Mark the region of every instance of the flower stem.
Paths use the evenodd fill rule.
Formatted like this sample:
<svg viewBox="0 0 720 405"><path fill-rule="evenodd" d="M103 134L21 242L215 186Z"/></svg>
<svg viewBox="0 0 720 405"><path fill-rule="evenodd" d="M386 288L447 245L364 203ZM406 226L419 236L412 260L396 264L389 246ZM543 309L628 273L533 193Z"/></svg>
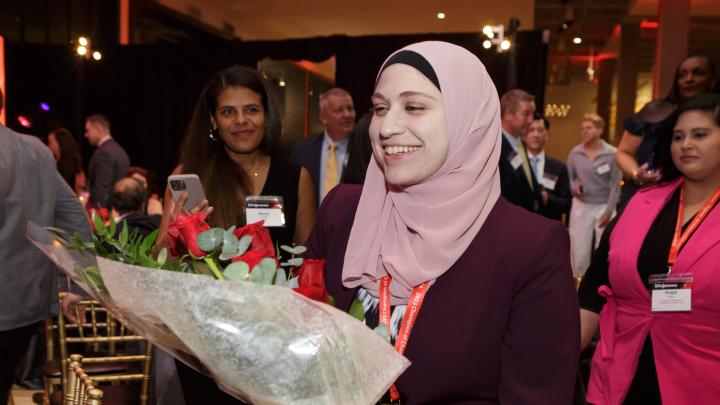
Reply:
<svg viewBox="0 0 720 405"><path fill-rule="evenodd" d="M217 266L214 260L213 259L206 256L203 260L206 262L216 279L220 280L224 280L224 277Z"/></svg>

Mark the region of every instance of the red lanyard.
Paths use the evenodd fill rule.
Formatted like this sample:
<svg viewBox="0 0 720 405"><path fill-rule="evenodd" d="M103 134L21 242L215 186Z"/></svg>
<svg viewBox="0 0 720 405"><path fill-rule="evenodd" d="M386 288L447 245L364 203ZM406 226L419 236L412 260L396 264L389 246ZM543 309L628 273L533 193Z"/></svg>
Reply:
<svg viewBox="0 0 720 405"><path fill-rule="evenodd" d="M684 215L685 195L685 189L683 184L680 191L680 200L676 225L668 259L669 271L677 259L680 249L686 242L707 216L720 198L720 187L718 187L708 200L704 204L702 208L696 215L688 226L686 230L682 232L683 219Z"/></svg>
<svg viewBox="0 0 720 405"><path fill-rule="evenodd" d="M409 299L405 314L397 337L395 343L395 348L398 353L403 354L407 346L411 332L422 305L429 286L429 281L426 281L413 289L412 293ZM390 296L389 287L392 279L389 275L384 277L380 280L379 303L379 323L386 325L390 334ZM390 388L390 396L392 401L398 401L401 397L394 383Z"/></svg>

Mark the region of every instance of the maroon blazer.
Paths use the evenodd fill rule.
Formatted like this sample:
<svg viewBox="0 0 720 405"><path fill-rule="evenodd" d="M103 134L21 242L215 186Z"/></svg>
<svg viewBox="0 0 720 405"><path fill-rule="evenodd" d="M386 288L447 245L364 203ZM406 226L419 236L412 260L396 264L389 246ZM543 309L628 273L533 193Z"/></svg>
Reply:
<svg viewBox="0 0 720 405"><path fill-rule="evenodd" d="M429 290L411 335L405 354L412 364L396 382L404 404L432 403L445 404L571 404L579 356L579 307L570 264L569 239L566 228L558 222L546 219L514 205L501 198L464 254ZM355 185L339 185L327 195L319 211L318 220L306 244L308 257L328 259L325 268L327 287L338 308L348 310L357 290L342 287L341 274L346 248L362 188Z"/></svg>

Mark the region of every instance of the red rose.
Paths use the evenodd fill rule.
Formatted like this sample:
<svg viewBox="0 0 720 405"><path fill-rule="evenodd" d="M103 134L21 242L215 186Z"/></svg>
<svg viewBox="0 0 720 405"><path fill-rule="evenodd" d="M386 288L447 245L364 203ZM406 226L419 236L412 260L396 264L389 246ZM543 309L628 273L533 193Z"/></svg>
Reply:
<svg viewBox="0 0 720 405"><path fill-rule="evenodd" d="M237 262L241 261L246 263L249 267L250 272L263 258L267 257L264 251L260 249L255 250L248 250L243 254L232 259L232 262ZM271 258L275 258L271 256Z"/></svg>
<svg viewBox="0 0 720 405"><path fill-rule="evenodd" d="M181 256L188 251L195 257L203 257L207 254L198 247L196 240L197 236L210 228L208 224L204 222L207 212L199 212L190 215L186 215L181 211L169 226L167 233L167 243L171 255L175 257Z"/></svg>
<svg viewBox="0 0 720 405"><path fill-rule="evenodd" d="M293 290L311 299L325 303L329 303L329 296L326 290L324 275L324 271L325 259L305 259L297 273L298 275L299 287Z"/></svg>
<svg viewBox="0 0 720 405"><path fill-rule="evenodd" d="M260 250L264 253L262 257L276 258L274 244L270 236L269 230L263 226L264 221L259 221L259 222L242 227L235 230L234 233L238 239L245 235L248 235L252 237L252 241L248 251L255 250Z"/></svg>

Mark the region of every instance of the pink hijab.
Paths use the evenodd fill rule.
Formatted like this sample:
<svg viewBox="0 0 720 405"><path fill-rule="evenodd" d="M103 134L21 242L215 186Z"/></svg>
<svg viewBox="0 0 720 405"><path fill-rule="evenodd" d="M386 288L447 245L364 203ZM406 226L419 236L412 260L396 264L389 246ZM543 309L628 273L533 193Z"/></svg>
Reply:
<svg viewBox="0 0 720 405"><path fill-rule="evenodd" d="M392 306L406 304L413 288L427 281L432 281L443 275L462 255L473 240L500 196L500 182L498 165L501 149L500 107L496 89L485 68L478 58L464 48L449 43L432 41L413 44L398 51L410 50L424 57L432 67L439 81L450 140L447 158L439 170L421 183L403 188L388 188L383 174L375 159L371 159L349 240L342 273L343 284L350 289L361 286L374 296L378 296L379 280L388 273L393 279L390 288Z"/></svg>

